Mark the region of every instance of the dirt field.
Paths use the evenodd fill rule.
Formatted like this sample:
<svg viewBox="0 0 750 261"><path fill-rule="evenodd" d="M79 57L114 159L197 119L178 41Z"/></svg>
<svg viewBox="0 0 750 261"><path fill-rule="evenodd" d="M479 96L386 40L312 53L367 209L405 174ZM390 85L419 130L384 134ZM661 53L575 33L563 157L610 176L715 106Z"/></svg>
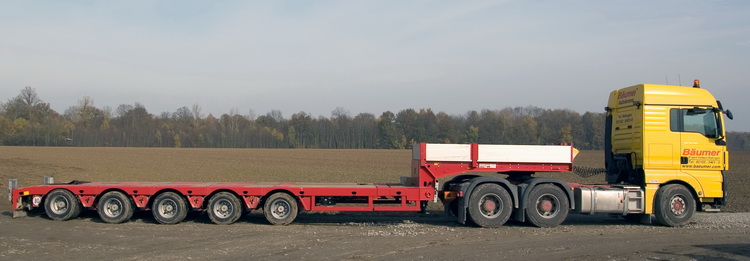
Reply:
<svg viewBox="0 0 750 261"><path fill-rule="evenodd" d="M727 178L730 205L718 214L698 214L688 227L670 228L637 224L606 215L573 215L561 226L550 230L514 223L495 229L485 229L460 225L439 213L440 205L430 205L431 214L332 214L324 213L302 214L292 226L268 226L260 214L252 213L230 226L213 225L203 213L191 214L185 222L175 225L157 225L148 213L137 213L133 220L124 224L104 224L99 221L96 213L86 212L77 220L54 222L41 215L11 220L9 203L0 203L0 259L7 260L64 258L133 260L152 259L282 259L375 259L379 260L446 259L466 260L480 258L498 259L631 260L727 260L750 259L750 197L750 183L745 175L750 169L750 153L733 153ZM57 183L75 179L103 181L279 181L352 182L396 182L400 176L409 176L410 151L374 150L186 149L96 148L50 148L0 147L0 180L17 177L23 186L40 184L43 176L54 176ZM602 152L582 152L576 165L597 167L602 165ZM582 179L570 173L549 174L575 182L602 183L603 176Z"/></svg>

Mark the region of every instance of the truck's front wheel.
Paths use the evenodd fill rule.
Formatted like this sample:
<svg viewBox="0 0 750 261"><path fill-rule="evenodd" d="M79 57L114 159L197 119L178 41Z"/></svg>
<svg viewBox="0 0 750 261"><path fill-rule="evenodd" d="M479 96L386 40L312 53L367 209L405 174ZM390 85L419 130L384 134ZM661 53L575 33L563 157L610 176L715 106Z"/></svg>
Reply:
<svg viewBox="0 0 750 261"><path fill-rule="evenodd" d="M483 184L476 187L471 194L469 201L468 211L470 219L477 225L483 227L498 227L503 225L510 217L512 210L511 197L507 190L496 184Z"/></svg>
<svg viewBox="0 0 750 261"><path fill-rule="evenodd" d="M659 224L672 227L685 225L689 223L696 209L696 204L691 192L684 186L679 184L670 184L661 187L657 192L655 198L654 213Z"/></svg>

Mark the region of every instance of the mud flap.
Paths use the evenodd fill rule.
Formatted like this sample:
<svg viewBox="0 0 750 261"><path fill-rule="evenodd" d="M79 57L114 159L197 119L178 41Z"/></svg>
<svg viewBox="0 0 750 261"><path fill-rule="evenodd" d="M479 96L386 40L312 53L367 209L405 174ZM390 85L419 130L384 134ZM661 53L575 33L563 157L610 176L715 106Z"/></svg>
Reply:
<svg viewBox="0 0 750 261"><path fill-rule="evenodd" d="M457 222L461 224L466 224L467 217L466 214L467 210L467 206L466 202L468 199L468 197L462 197L457 199L458 200L458 205Z"/></svg>

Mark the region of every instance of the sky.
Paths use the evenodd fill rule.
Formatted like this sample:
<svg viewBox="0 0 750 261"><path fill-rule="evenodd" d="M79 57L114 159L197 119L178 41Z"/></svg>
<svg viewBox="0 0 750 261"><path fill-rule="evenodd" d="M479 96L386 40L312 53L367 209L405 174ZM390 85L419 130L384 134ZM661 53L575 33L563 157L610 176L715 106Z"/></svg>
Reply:
<svg viewBox="0 0 750 261"><path fill-rule="evenodd" d="M736 120L726 122L729 130L750 131L749 79L750 69L750 0L584 1L571 0L445 1L18 1L0 0L0 102L16 97L24 87L30 86L60 114L87 95L98 108L140 103L153 115L199 104L204 115L218 116L231 111L246 115L262 115L277 109L287 118L298 112L327 117L337 108L342 108L351 115L426 108L459 116L469 111L521 106L603 112L610 91L640 83L690 85L697 79L732 111Z"/></svg>

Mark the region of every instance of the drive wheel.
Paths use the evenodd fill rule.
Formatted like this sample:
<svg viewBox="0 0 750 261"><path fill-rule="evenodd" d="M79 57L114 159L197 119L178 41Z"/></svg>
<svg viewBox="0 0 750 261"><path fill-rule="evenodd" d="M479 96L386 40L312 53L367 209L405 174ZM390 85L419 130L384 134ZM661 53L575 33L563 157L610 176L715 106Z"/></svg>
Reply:
<svg viewBox="0 0 750 261"><path fill-rule="evenodd" d="M134 206L131 200L124 193L117 191L111 191L102 195L99 199L97 206L97 211L102 221L109 223L120 223L128 221L133 216L134 210Z"/></svg>
<svg viewBox="0 0 750 261"><path fill-rule="evenodd" d="M184 198L178 194L173 192L166 192L158 195L154 200L152 206L152 213L157 222L164 224L176 224L182 221L187 215L188 209L189 211L188 205Z"/></svg>
<svg viewBox="0 0 750 261"><path fill-rule="evenodd" d="M211 197L208 204L208 214L213 223L218 224L231 224L237 221L242 216L243 208L238 198L229 192L220 192Z"/></svg>
<svg viewBox="0 0 750 261"><path fill-rule="evenodd" d="M552 184L542 184L533 187L529 194L525 211L527 217L527 221L531 224L538 227L554 227L562 223L567 217L569 210L569 202L566 194L558 187Z"/></svg>
<svg viewBox="0 0 750 261"><path fill-rule="evenodd" d="M696 209L696 204L692 194L685 186L678 184L670 184L661 187L657 192L655 198L654 214L658 223L668 227L682 226L689 223Z"/></svg>
<svg viewBox="0 0 750 261"><path fill-rule="evenodd" d="M69 191L64 189L56 189L47 194L44 203L45 212L50 219L58 221L63 221L75 218L80 214L82 208L79 199Z"/></svg>
<svg viewBox="0 0 750 261"><path fill-rule="evenodd" d="M268 197L265 202L263 211L266 218L271 225L287 225L293 222L297 215L298 211L298 206L296 200L289 194L282 192L277 192Z"/></svg>
<svg viewBox="0 0 750 261"><path fill-rule="evenodd" d="M483 184L476 187L470 196L468 210L470 219L477 225L483 227L498 227L504 224L509 218L512 212L511 198L507 190L496 184Z"/></svg>

